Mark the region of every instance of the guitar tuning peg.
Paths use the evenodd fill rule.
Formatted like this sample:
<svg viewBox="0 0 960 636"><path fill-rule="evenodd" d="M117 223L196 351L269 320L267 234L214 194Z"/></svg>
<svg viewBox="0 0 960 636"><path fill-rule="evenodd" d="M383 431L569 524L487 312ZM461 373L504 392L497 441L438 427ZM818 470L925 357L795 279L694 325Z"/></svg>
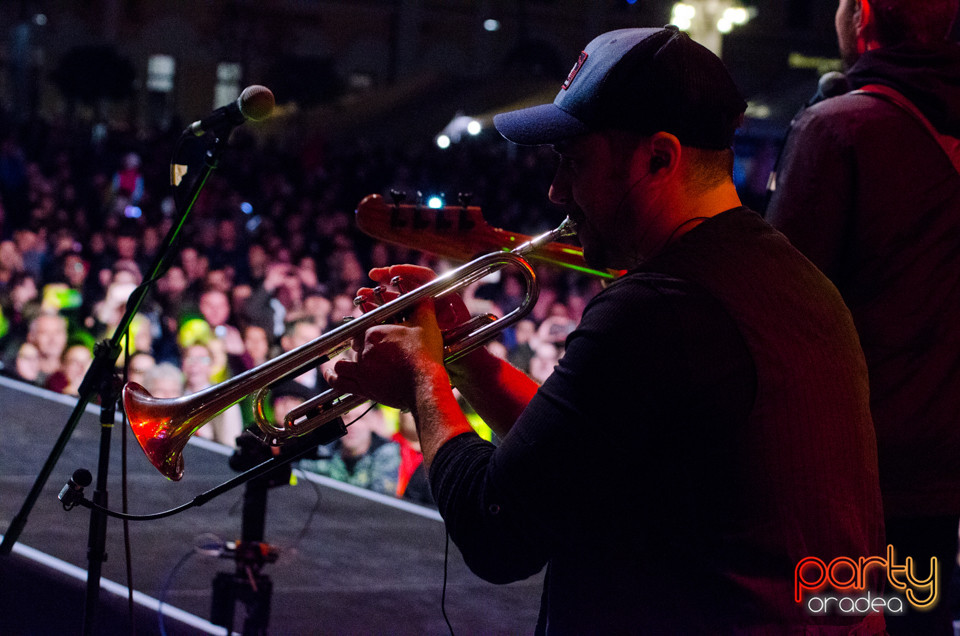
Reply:
<svg viewBox="0 0 960 636"><path fill-rule="evenodd" d="M477 225L470 217L467 206L463 206L459 211L458 220L458 231L463 232L469 232Z"/></svg>
<svg viewBox="0 0 960 636"><path fill-rule="evenodd" d="M473 193L465 192L460 192L457 196L459 202L461 206L465 208L469 206L470 202L473 197Z"/></svg>
<svg viewBox="0 0 960 636"><path fill-rule="evenodd" d="M395 189L391 189L389 194L395 206L403 203L407 197L406 193Z"/></svg>

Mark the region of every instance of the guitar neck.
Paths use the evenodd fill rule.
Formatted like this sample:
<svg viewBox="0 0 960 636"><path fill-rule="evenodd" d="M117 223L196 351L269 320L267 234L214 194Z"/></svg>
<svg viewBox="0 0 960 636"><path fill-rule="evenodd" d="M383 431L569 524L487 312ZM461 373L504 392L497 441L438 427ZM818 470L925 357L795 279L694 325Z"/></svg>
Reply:
<svg viewBox="0 0 960 636"><path fill-rule="evenodd" d="M412 204L389 204L382 196L374 194L364 198L357 207L356 214L357 225L364 233L379 240L463 262L494 251L508 251L530 240L531 236L495 228L485 221L480 208L475 206L450 206L434 209ZM533 261L573 269L589 275L610 279L618 277L621 272L591 268L584 262L582 248L553 241L528 256Z"/></svg>

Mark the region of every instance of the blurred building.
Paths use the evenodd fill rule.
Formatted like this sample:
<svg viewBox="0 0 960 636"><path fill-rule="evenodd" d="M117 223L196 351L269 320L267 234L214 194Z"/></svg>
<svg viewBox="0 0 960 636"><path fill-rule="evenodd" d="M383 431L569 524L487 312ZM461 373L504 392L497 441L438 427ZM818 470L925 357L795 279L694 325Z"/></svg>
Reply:
<svg viewBox="0 0 960 636"><path fill-rule="evenodd" d="M582 0L208 0L6 0L0 4L0 24L4 25L0 81L0 105L19 119L38 113L46 117L130 118L138 124L167 125L178 115L190 121L235 98L246 84L261 83L273 88L279 103L296 103L301 109L353 99L354 108L376 110L373 102L405 99L447 87L457 90L450 78L488 85L507 100L529 86L517 86L513 79L540 76L553 82L567 73L573 50L601 31L626 26L659 26L670 20L672 1ZM832 16L835 0L746 0L756 18L727 37L723 55L748 94L760 90L787 69L790 52L826 56L833 49Z"/></svg>

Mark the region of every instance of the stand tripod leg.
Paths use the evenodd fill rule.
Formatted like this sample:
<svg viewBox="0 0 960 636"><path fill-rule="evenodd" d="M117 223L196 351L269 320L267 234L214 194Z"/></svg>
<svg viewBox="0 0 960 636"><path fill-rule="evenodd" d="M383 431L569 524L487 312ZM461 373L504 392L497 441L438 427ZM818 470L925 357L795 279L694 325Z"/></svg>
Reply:
<svg viewBox="0 0 960 636"><path fill-rule="evenodd" d="M215 577L212 584L213 588L211 606L211 623L227 628L229 632L233 632L236 596L234 588L234 574L226 572L220 572Z"/></svg>
<svg viewBox="0 0 960 636"><path fill-rule="evenodd" d="M247 610L242 628L244 636L260 636L266 634L269 620L273 585L269 576L259 573L263 565L276 559L275 555L263 541L266 514L267 494L271 484L271 477L266 475L250 480L246 485L243 501L241 540L234 554L237 569L232 573L222 572L217 574L213 581L213 591L211 607L211 622L232 631L235 615L236 602L241 601Z"/></svg>
<svg viewBox="0 0 960 636"><path fill-rule="evenodd" d="M213 591L211 613L211 622L232 631L235 618L235 608L238 601L243 603L246 609L242 635L247 636L261 636L266 634L270 616L273 585L268 575L238 572L233 573L223 572L217 574L213 581Z"/></svg>

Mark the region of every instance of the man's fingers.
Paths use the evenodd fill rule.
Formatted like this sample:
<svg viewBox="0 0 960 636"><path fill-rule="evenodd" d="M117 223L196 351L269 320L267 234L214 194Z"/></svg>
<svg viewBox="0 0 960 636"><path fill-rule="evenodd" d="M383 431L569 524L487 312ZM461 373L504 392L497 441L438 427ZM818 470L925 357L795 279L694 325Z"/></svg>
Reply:
<svg viewBox="0 0 960 636"><path fill-rule="evenodd" d="M323 374L325 381L334 389L342 393L356 393L360 387L355 378L356 378L358 363L344 360L339 360L332 368L324 369Z"/></svg>
<svg viewBox="0 0 960 636"><path fill-rule="evenodd" d="M383 285L391 284L392 280L396 277L400 277L404 282L404 289L409 290L420 286L436 277L436 273L432 270L425 267L409 264L400 264L387 267L380 267L371 269L368 274L371 279Z"/></svg>

